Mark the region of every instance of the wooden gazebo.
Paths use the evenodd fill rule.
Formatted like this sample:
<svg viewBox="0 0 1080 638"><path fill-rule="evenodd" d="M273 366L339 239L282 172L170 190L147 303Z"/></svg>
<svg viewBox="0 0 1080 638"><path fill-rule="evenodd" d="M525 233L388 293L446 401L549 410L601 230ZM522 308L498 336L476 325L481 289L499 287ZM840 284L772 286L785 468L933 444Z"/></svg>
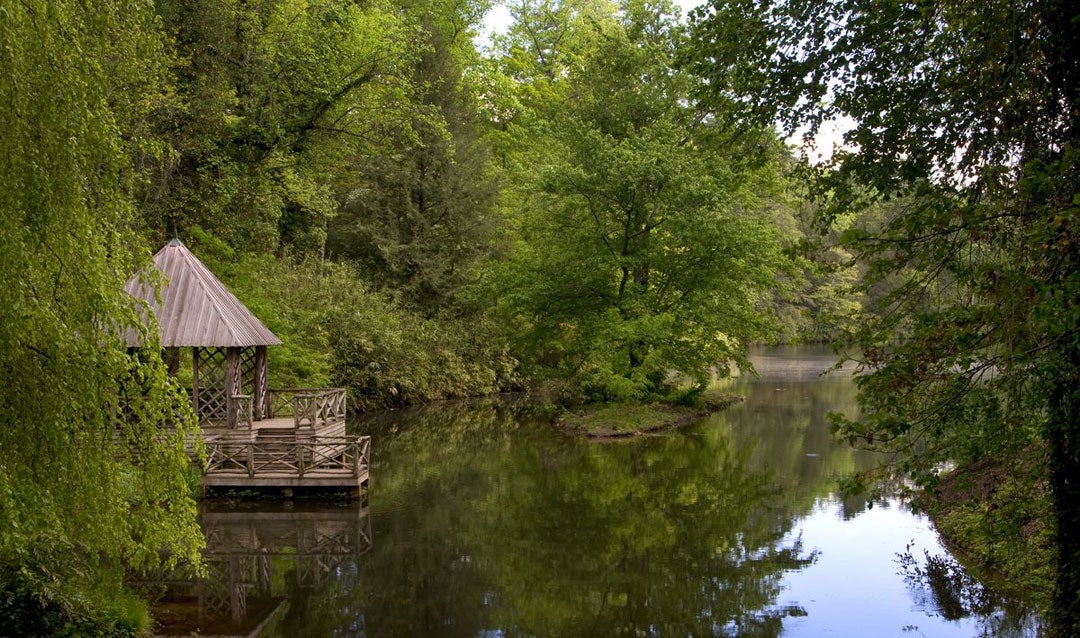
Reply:
<svg viewBox="0 0 1080 638"><path fill-rule="evenodd" d="M341 388L268 388L267 347L282 343L178 239L173 239L154 256L153 261L163 280L155 293L155 281L145 273L136 274L124 289L143 304L144 311L155 316L171 372L176 372L181 362L181 349L191 348L192 381L191 398L208 454L202 487L282 488L288 494L294 488L344 488L358 495L368 480L370 437L345 434L346 392ZM141 348L139 337L133 330L126 337L128 348Z"/></svg>
<svg viewBox="0 0 1080 638"><path fill-rule="evenodd" d="M194 410L203 426L235 428L240 423L262 420L269 410L267 346L282 344L280 340L251 313L179 239L173 239L154 256L154 264L166 280L160 290L160 302L155 298L153 286L142 276L133 277L124 288L128 293L144 302L157 319L161 341L173 370L179 364L180 348L192 348L192 380L191 397ZM133 333L128 336L128 347L139 347L137 336Z"/></svg>

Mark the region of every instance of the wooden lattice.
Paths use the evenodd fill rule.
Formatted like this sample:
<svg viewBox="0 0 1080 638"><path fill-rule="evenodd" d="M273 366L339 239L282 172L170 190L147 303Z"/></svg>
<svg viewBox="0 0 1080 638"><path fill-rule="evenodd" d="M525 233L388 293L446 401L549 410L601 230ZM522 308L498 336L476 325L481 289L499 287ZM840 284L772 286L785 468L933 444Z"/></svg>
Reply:
<svg viewBox="0 0 1080 638"><path fill-rule="evenodd" d="M242 349L237 354L238 375L235 395L244 395L252 397L251 409L247 416L247 421L263 419L264 415L267 393L267 364L265 346Z"/></svg>
<svg viewBox="0 0 1080 638"><path fill-rule="evenodd" d="M212 424L221 424L225 422L228 416L227 359L227 352L226 348L209 347L194 349L195 363L195 369L198 375L198 415L201 422Z"/></svg>
<svg viewBox="0 0 1080 638"><path fill-rule="evenodd" d="M239 390L237 394L255 395L257 362L254 348L247 348L239 352L239 368L240 366Z"/></svg>
<svg viewBox="0 0 1080 638"><path fill-rule="evenodd" d="M253 587L246 564L251 562L250 557L228 557L204 561L208 577L198 579L199 612L201 617L220 618L228 618L236 622L242 620L247 612L248 590Z"/></svg>
<svg viewBox="0 0 1080 638"><path fill-rule="evenodd" d="M195 349L195 369L198 387L198 414L203 425L238 427L247 427L253 419L261 419L266 393L266 365L265 348L230 348L206 347Z"/></svg>

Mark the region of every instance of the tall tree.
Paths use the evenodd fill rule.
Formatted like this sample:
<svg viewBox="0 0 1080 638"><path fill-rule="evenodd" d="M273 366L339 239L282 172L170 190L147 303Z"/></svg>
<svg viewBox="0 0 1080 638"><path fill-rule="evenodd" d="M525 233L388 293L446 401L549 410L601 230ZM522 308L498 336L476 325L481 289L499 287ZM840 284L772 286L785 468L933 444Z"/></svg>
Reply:
<svg viewBox="0 0 1080 638"><path fill-rule="evenodd" d="M697 70L708 79L707 99L714 104L739 104L758 122L783 121L791 132L804 125L810 136L829 119L846 116L854 123L844 139L848 146L822 172L820 184L836 213L872 200L893 200L880 226L849 231L848 242L869 268L870 282L889 290L882 318L863 331L865 373L858 380L867 411L862 422L843 424L842 433L854 439L885 441L907 453L908 468L929 479L926 470L946 458L962 462L987 454L1007 453L1037 437L1047 443L1059 558L1053 627L1059 636L1080 634L1080 355L1080 85L1080 55L1075 34L1080 18L1075 4L1057 1L1011 2L839 0L829 1L714 1L696 16L694 56Z"/></svg>
<svg viewBox="0 0 1080 638"><path fill-rule="evenodd" d="M768 194L777 192L779 145L763 145L755 167L744 161L746 150L688 104L695 80L672 65L684 35L670 4L632 1L621 5L536 3L518 8L518 21L503 44L504 83L517 87L519 105L500 126L520 143L507 157L508 169L519 188L506 199L520 234L507 264L495 271L500 307L537 370L576 376L604 395L636 399L668 389L674 372L691 378L699 390L706 384L710 367L741 360L746 341L767 335L767 321L758 311L762 295L771 284L777 261L775 228L763 211Z"/></svg>
<svg viewBox="0 0 1080 638"><path fill-rule="evenodd" d="M26 0L0 5L0 114L6 125L0 140L0 274L7 283L0 288L0 415L0 610L6 634L23 635L94 632L94 623L116 621L98 614L120 593L123 566L157 565L163 549L175 559L197 559L201 543L192 496L182 477L189 460L184 452L183 401L169 381L154 348L144 360L127 355L121 331L141 323L122 287L146 252L134 231L137 217L132 197L136 181L135 161L155 145L146 134L150 115L168 82L159 24L144 2ZM158 428L167 421L182 427L169 437Z"/></svg>
<svg viewBox="0 0 1080 638"><path fill-rule="evenodd" d="M261 252L290 248L296 253L318 254L324 247L327 226L343 196L353 187L353 163L378 141L373 121L393 127L395 107L405 97L402 81L416 56L414 33L395 9L383 2L359 3L343 0L240 0L159 1L158 10L175 50L173 68L177 78L175 99L155 114L155 126L171 148L146 191L143 209L151 228L160 233L200 225L239 249Z"/></svg>
<svg viewBox="0 0 1080 638"><path fill-rule="evenodd" d="M341 213L331 224L328 248L333 256L357 261L377 284L391 288L427 314L449 306L474 265L489 252L488 242L497 221L492 213L497 188L490 162L490 154L477 118L477 92L468 72L480 62L472 37L488 5L471 0L422 0L406 5L410 21L415 21L424 40L423 49L411 71L407 101L401 102L401 119L377 123L383 142L357 161L355 185L344 199Z"/></svg>

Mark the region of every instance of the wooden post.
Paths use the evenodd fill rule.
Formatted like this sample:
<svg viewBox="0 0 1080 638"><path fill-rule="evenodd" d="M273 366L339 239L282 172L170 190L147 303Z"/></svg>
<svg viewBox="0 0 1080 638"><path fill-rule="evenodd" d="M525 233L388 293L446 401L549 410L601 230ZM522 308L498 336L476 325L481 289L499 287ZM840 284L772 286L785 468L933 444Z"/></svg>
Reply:
<svg viewBox="0 0 1080 638"><path fill-rule="evenodd" d="M265 597L270 595L271 589L270 564L268 555L264 554L257 557L258 587L260 595Z"/></svg>
<svg viewBox="0 0 1080 638"><path fill-rule="evenodd" d="M192 390L192 404L193 410L197 417L197 420L201 421L199 398L199 347L192 347L193 357L193 367Z"/></svg>
<svg viewBox="0 0 1080 638"><path fill-rule="evenodd" d="M246 611L246 593L243 588L243 578L240 569L240 557L229 557L229 587L230 609L231 619L235 622L241 621Z"/></svg>
<svg viewBox="0 0 1080 638"><path fill-rule="evenodd" d="M174 376L178 373L180 365L180 352L179 348L171 347L165 349L166 355L165 359L167 367L167 372L170 376Z"/></svg>
<svg viewBox="0 0 1080 638"><path fill-rule="evenodd" d="M240 353L239 348L229 347L226 352L225 398L226 410L226 424L229 429L234 429L237 425L237 407L233 396L240 393Z"/></svg>
<svg viewBox="0 0 1080 638"><path fill-rule="evenodd" d="M247 463L248 469L248 473L250 478L254 478L255 474L254 465L254 452L255 442L250 440L247 444L248 454Z"/></svg>
<svg viewBox="0 0 1080 638"><path fill-rule="evenodd" d="M255 353L254 388L253 392L254 400L254 420L262 420L267 411L266 406L268 397L267 386L268 373L267 352L266 346L255 346Z"/></svg>

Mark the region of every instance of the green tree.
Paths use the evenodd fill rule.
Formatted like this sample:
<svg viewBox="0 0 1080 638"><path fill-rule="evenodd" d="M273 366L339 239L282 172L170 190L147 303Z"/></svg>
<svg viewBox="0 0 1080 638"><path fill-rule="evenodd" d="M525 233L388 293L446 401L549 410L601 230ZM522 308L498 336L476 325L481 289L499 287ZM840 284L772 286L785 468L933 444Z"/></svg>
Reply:
<svg viewBox="0 0 1080 638"><path fill-rule="evenodd" d="M157 10L173 43L173 69L177 79L174 99L155 113L155 126L172 151L156 164L154 179L147 185L143 210L151 229L161 234L198 225L239 249L267 253L285 247L302 254L319 254L324 247L327 226L343 196L354 186L353 164L379 142L376 126L392 127L398 104L405 100L404 78L415 58L414 31L396 9L382 2L294 0L285 1L245 0L180 2L161 0Z"/></svg>
<svg viewBox="0 0 1080 638"><path fill-rule="evenodd" d="M377 123L383 143L356 163L356 185L346 196L340 212L331 225L328 249L332 256L356 261L374 284L391 289L428 314L452 303L472 268L489 253L490 238L498 220L492 213L498 188L490 164L490 154L477 118L477 96L468 71L480 61L471 37L488 5L470 0L422 1L408 4L406 13L418 24L425 43L412 71L404 117Z"/></svg>
<svg viewBox="0 0 1080 638"><path fill-rule="evenodd" d="M699 390L707 383L710 367L740 361L745 343L769 334L769 321L758 311L778 265L777 230L765 210L780 186L780 150L774 139L759 145L754 163L746 161L749 148L688 104L696 80L672 65L684 35L670 4L628 1L617 10L611 5L523 5L503 49L504 82L518 90L518 107L503 116L502 129L518 143L506 160L511 181L519 186L505 198L518 234L507 263L492 271L500 310L536 372L574 377L605 396L639 398L667 390L674 373L690 378Z"/></svg>
<svg viewBox="0 0 1080 638"><path fill-rule="evenodd" d="M183 475L187 462L182 400L152 346L142 358L127 355L122 331L142 323L123 284L148 253L135 232L135 160L155 150L154 140L146 136L150 115L168 85L159 24L144 3L103 1L65 2L29 0L0 6L0 110L6 126L0 140L0 272L7 284L0 288L0 415L0 617L12 635L89 634L98 630L135 631L140 623L124 609L121 567L153 567L166 549L173 560L196 559L201 542L192 497ZM180 426L172 436L160 429L165 422Z"/></svg>
<svg viewBox="0 0 1080 638"><path fill-rule="evenodd" d="M851 118L847 148L822 169L819 185L834 215L876 200L887 203L881 223L853 227L845 241L866 266L869 283L883 292L880 320L867 324L860 337L865 367L859 383L867 414L860 422L843 422L840 432L851 439L886 444L906 452L904 468L929 481L941 460L965 462L986 456L1007 457L1035 440L1047 444L1059 557L1053 624L1058 636L1080 633L1080 440L1080 226L1077 214L1080 173L1080 57L1075 32L1080 19L1075 5L1050 0L1025 3L948 1L904 3L851 0L823 3L794 0L714 2L697 14L693 55L696 70L708 79L706 100L725 109L737 103L757 122L782 121L791 132L805 125L808 136L833 117Z"/></svg>

